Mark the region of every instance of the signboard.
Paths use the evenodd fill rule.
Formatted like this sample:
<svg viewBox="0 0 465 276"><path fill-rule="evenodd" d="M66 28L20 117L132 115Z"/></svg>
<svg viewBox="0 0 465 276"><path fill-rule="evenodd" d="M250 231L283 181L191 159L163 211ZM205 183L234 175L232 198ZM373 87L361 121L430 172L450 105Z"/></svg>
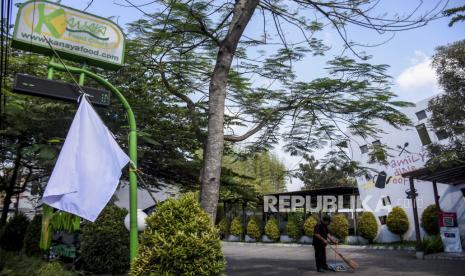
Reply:
<svg viewBox="0 0 465 276"><path fill-rule="evenodd" d="M12 41L12 46L16 48L48 55L52 55L53 53L47 41L47 39L61 57L70 60L80 62L86 62L91 65L95 65L103 68L116 70L122 66L124 62L124 49L125 41L122 30L112 21L71 8L47 1L30 1L21 5L18 11Z"/></svg>
<svg viewBox="0 0 465 276"><path fill-rule="evenodd" d="M75 84L54 80L50 80L27 75L25 74L17 74L15 77L15 81L13 87L13 92L23 94L37 96L54 99L62 100L70 102L76 102L80 96L79 87ZM110 91L102 90L84 86L80 88L88 95L89 101L98 106L106 107L110 105Z"/></svg>
<svg viewBox="0 0 465 276"><path fill-rule="evenodd" d="M441 212L439 218L440 234L443 244L444 248L444 252L458 252L458 253L462 252L461 240L460 239L460 232L457 223L457 214L454 212Z"/></svg>

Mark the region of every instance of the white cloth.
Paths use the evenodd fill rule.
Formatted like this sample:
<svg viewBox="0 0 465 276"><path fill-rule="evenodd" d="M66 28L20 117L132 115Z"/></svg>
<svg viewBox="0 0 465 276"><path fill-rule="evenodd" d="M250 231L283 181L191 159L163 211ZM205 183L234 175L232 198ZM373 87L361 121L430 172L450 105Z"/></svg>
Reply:
<svg viewBox="0 0 465 276"><path fill-rule="evenodd" d="M73 121L57 161L42 198L43 202L55 208L77 215L90 221L94 221L111 198L117 187L121 174L121 170L130 160L115 141L112 135L85 97L83 97Z"/></svg>

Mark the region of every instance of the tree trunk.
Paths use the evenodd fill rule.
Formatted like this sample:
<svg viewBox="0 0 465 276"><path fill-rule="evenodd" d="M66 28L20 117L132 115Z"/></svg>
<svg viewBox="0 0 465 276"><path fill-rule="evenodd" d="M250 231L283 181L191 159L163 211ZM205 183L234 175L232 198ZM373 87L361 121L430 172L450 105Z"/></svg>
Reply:
<svg viewBox="0 0 465 276"><path fill-rule="evenodd" d="M22 156L22 150L24 146L20 144L17 149L16 154L13 171L8 186L5 190L5 197L4 199L2 212L0 220L0 226L2 226L6 223L10 205L11 204L11 200L14 194L14 188L17 181L17 179L20 167L20 164Z"/></svg>
<svg viewBox="0 0 465 276"><path fill-rule="evenodd" d="M204 162L201 187L201 205L211 218L213 222L215 220L219 195L221 171L221 165L223 153L224 141L224 113L227 81L228 75L236 49L243 32L255 10L260 0L237 0L235 4L233 17L229 29L228 33L219 48L215 66L210 83L209 90L209 105L208 128L208 133L204 156Z"/></svg>

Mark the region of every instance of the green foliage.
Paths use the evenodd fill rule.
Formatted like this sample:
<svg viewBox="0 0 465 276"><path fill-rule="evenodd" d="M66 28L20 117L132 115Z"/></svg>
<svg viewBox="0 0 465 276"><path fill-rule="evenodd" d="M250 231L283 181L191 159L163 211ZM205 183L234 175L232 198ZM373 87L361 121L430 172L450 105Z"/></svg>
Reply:
<svg viewBox="0 0 465 276"><path fill-rule="evenodd" d="M20 251L23 246L23 240L26 233L27 228L29 224L29 220L24 214L20 213L11 218L3 228L0 234L0 248L1 248L7 251Z"/></svg>
<svg viewBox="0 0 465 276"><path fill-rule="evenodd" d="M290 213L288 217L288 221L286 227L287 232L288 236L294 239L294 240L298 240L302 235L303 229L303 223L302 214L300 213Z"/></svg>
<svg viewBox="0 0 465 276"><path fill-rule="evenodd" d="M225 218L224 218L218 223L217 227L219 231L219 233L221 237L225 237L227 236L229 231L228 226L228 220Z"/></svg>
<svg viewBox="0 0 465 276"><path fill-rule="evenodd" d="M430 235L438 235L439 233L439 211L436 206L435 204L428 206L423 212L421 218L421 225L426 232Z"/></svg>
<svg viewBox="0 0 465 276"><path fill-rule="evenodd" d="M232 235L240 237L242 235L243 231L242 221L240 217L235 217L232 221L230 227L230 232L228 232Z"/></svg>
<svg viewBox="0 0 465 276"><path fill-rule="evenodd" d="M429 121L435 131L448 138L449 143L433 143L427 146L430 159L426 164L433 170L439 168L462 164L465 159L465 105L463 104L465 101L465 40L461 40L448 45L438 47L433 57L432 63L438 77L439 83L444 93L430 100L428 107L432 114Z"/></svg>
<svg viewBox="0 0 465 276"><path fill-rule="evenodd" d="M299 171L294 175L304 182L303 190L308 190L327 187L328 185L339 186L355 186L356 182L352 176L355 172L355 162L345 160L343 156L338 157L334 156L335 152L331 152L327 154L325 161L324 159L322 164L313 157L315 156L304 155L305 163L299 164Z"/></svg>
<svg viewBox="0 0 465 276"><path fill-rule="evenodd" d="M127 272L129 268L129 243L128 232L124 225L124 219L127 213L126 209L122 209L113 204L108 204L94 223L89 222L84 225L82 229L81 244L81 255L84 261L86 269L96 273L106 273L119 274Z"/></svg>
<svg viewBox="0 0 465 276"><path fill-rule="evenodd" d="M409 227L409 223L407 215L401 207L397 206L392 209L392 211L388 214L386 224L388 228L391 232L400 236L401 241L403 241L403 235L408 231Z"/></svg>
<svg viewBox="0 0 465 276"><path fill-rule="evenodd" d="M422 249L425 254L429 254L434 253L443 252L444 249L441 237L439 236L441 235L434 235L430 237L424 237L423 241L422 242Z"/></svg>
<svg viewBox="0 0 465 276"><path fill-rule="evenodd" d="M332 217L331 225L330 223L329 229L332 234L340 240L343 241L345 240L349 233L349 223L346 216L343 214L337 214Z"/></svg>
<svg viewBox="0 0 465 276"><path fill-rule="evenodd" d="M260 194L265 194L281 192L285 190L285 182L286 168L283 163L279 160L277 156L267 151L248 156L243 160L239 159L240 156L236 158L232 155L223 156L223 166L227 169L229 169L238 174L237 180L246 184L248 184L254 187L255 191Z"/></svg>
<svg viewBox="0 0 465 276"><path fill-rule="evenodd" d="M452 17L448 25L451 27L456 23L460 22L465 21L465 5L461 6L459 6L451 8L445 9L443 12L444 15L449 17L452 16Z"/></svg>
<svg viewBox="0 0 465 276"><path fill-rule="evenodd" d="M310 216L305 220L304 227L303 225L305 235L309 237L312 237L314 233L314 228L317 224L318 223L317 219L312 216Z"/></svg>
<svg viewBox="0 0 465 276"><path fill-rule="evenodd" d="M23 255L19 255L15 253L11 252L7 252L0 250L0 275L23 276L23 275L40 276L53 276L57 275L64 276L71 276L76 274L69 271L64 270L59 262L53 262L49 263L45 261L38 257L29 256Z"/></svg>
<svg viewBox="0 0 465 276"><path fill-rule="evenodd" d="M33 219L31 221L28 226L24 237L23 246L23 251L26 255L31 256L40 256L41 252L39 245L41 235L42 219L42 215L38 214L40 215L35 215Z"/></svg>
<svg viewBox="0 0 465 276"><path fill-rule="evenodd" d="M269 239L273 240L274 241L278 241L280 238L280 232L277 220L273 217L270 217L267 222L265 226L265 233Z"/></svg>
<svg viewBox="0 0 465 276"><path fill-rule="evenodd" d="M33 275L36 276L46 276L57 275L70 276L75 274L65 270L62 265L58 262L56 261L52 261L54 262L46 262L42 264L38 271Z"/></svg>
<svg viewBox="0 0 465 276"><path fill-rule="evenodd" d="M131 267L131 275L185 275L189 276L202 275L221 275L225 266L225 260L221 250L221 246L217 230L206 213L202 210L194 193L187 193L178 199L170 198L157 207L156 211L146 219L147 228L141 236L138 254Z"/></svg>
<svg viewBox="0 0 465 276"><path fill-rule="evenodd" d="M258 240L261 238L262 232L260 228L260 223L256 217L251 217L247 225L247 235L252 238L256 240Z"/></svg>
<svg viewBox="0 0 465 276"><path fill-rule="evenodd" d="M371 243L376 237L378 233L378 224L376 218L373 213L369 212L364 212L360 217L357 224L357 230L360 235L361 236L366 239Z"/></svg>

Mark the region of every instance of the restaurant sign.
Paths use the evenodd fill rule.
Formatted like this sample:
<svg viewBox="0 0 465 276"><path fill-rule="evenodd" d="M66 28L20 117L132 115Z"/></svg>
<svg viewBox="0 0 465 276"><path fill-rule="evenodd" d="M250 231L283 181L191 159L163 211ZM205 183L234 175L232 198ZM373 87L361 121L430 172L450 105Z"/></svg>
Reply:
<svg viewBox="0 0 465 276"><path fill-rule="evenodd" d="M124 46L125 42L122 30L114 23L110 20L93 15L71 8L47 1L32 1L22 4L18 11L12 42L13 47L42 54L53 55L49 42L60 56L66 59L98 66L107 69L118 69L124 64Z"/></svg>

